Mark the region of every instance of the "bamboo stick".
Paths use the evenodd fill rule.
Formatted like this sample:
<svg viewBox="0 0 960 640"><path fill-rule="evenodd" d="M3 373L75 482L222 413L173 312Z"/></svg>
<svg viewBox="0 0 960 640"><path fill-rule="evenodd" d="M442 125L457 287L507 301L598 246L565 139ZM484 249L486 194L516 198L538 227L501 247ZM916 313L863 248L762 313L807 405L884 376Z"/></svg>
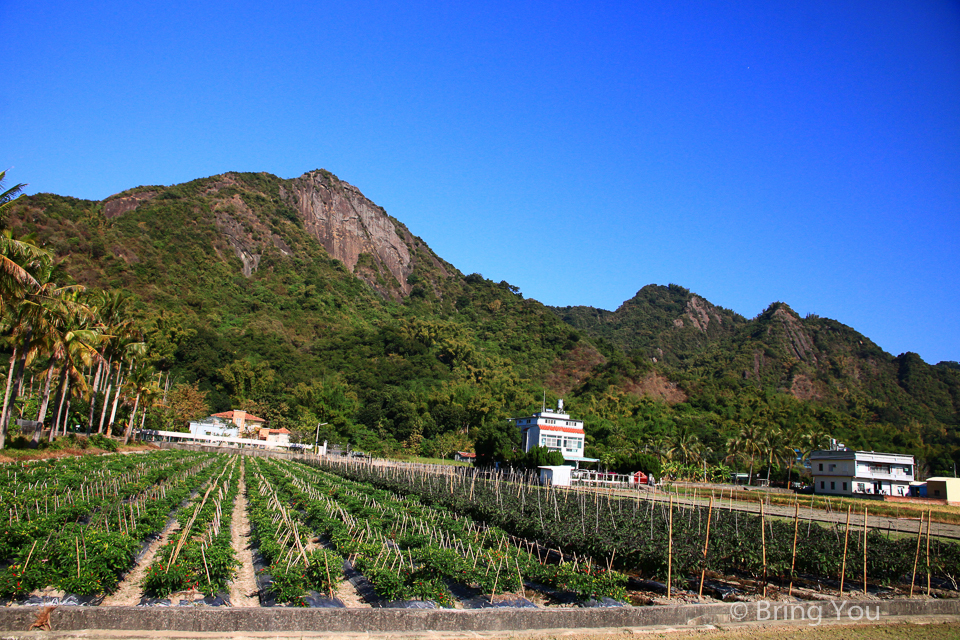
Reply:
<svg viewBox="0 0 960 640"><path fill-rule="evenodd" d="M930 540L932 521L932 509L928 511L926 545L926 557L927 579L927 595L930 596L931 590L931 575L930 552Z"/></svg>
<svg viewBox="0 0 960 640"><path fill-rule="evenodd" d="M711 496L708 511L708 519L706 525L706 531L703 552L703 563L699 588L699 592L698 596L702 598L703 586L705 577L706 563L710 533L712 512L714 500L712 494Z"/></svg>
<svg viewBox="0 0 960 640"><path fill-rule="evenodd" d="M863 589L864 595L867 595L867 546L868 524L868 509L865 505L864 510L863 535Z"/></svg>
<svg viewBox="0 0 960 640"><path fill-rule="evenodd" d="M849 534L849 527L851 511L852 507L848 506L844 540L844 548L840 578L840 597L843 598L843 588L844 584L846 561L847 557Z"/></svg>
<svg viewBox="0 0 960 640"><path fill-rule="evenodd" d="M799 514L799 503L795 502L795 523L792 550L792 555L790 576L791 576L788 592L788 596L792 596L792 591L795 569L796 552L798 532Z"/></svg>
<svg viewBox="0 0 960 640"><path fill-rule="evenodd" d="M922 537L923 525L923 513L921 510L921 513L918 531L915 559L912 575L910 593L910 597L912 597L914 589L917 567L919 558L920 546Z"/></svg>
<svg viewBox="0 0 960 640"><path fill-rule="evenodd" d="M767 593L767 565L765 519L764 504L761 499L760 504L761 532L762 551L763 571L763 596L765 597Z"/></svg>
<svg viewBox="0 0 960 640"><path fill-rule="evenodd" d="M668 565L667 597L670 600L672 593L672 549L673 527L673 496L671 495L669 499L669 520Z"/></svg>

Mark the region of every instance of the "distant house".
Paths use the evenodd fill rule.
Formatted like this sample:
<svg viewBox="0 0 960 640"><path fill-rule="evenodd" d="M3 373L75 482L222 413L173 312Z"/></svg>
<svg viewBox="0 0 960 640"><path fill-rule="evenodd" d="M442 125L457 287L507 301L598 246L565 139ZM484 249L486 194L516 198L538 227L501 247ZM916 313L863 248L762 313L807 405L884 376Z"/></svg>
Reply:
<svg viewBox="0 0 960 640"><path fill-rule="evenodd" d="M948 505L960 505L960 478L938 477L932 477L926 479L926 497L946 501Z"/></svg>
<svg viewBox="0 0 960 640"><path fill-rule="evenodd" d="M915 462L913 455L908 455L867 451L852 451L841 444L835 449L819 451L814 451L809 457L814 484L814 490L816 494L847 495L864 494L898 496L907 496L910 492L910 486L914 479Z"/></svg>
<svg viewBox="0 0 960 640"><path fill-rule="evenodd" d="M257 435L257 439L265 442L279 444L289 444L290 442L289 437L291 432L285 428L277 429L260 428Z"/></svg>
<svg viewBox="0 0 960 640"><path fill-rule="evenodd" d="M221 420L231 422L237 427L240 434L246 435L251 432L254 432L261 428L266 422L264 419L257 417L242 410L233 410L225 412L214 414L210 417Z"/></svg>
<svg viewBox="0 0 960 640"><path fill-rule="evenodd" d="M211 416L207 419L190 423L189 428L190 434L194 436L223 437L230 437L235 438L239 437L239 427L230 422L225 421Z"/></svg>
<svg viewBox="0 0 960 640"><path fill-rule="evenodd" d="M476 458L476 453L459 451L455 453L454 458L455 461L464 462L475 462Z"/></svg>

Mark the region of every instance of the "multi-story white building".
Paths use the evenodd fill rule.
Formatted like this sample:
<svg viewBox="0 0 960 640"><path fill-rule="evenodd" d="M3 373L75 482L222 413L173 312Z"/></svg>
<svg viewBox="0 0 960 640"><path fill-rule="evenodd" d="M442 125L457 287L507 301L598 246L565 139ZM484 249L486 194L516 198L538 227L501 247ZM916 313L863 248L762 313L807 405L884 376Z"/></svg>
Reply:
<svg viewBox="0 0 960 640"><path fill-rule="evenodd" d="M897 496L909 496L909 487L914 478L915 468L914 457L909 455L864 451L852 451L840 445L837 449L814 451L809 458L814 484L814 493L838 495L871 494Z"/></svg>
<svg viewBox="0 0 960 640"><path fill-rule="evenodd" d="M561 453L566 461L576 465L581 462L595 462L596 459L584 458L585 434L582 420L572 419L569 414L563 412L563 401L559 400L557 411L545 409L528 417L514 418L521 435L521 448L525 453L535 446L540 446Z"/></svg>

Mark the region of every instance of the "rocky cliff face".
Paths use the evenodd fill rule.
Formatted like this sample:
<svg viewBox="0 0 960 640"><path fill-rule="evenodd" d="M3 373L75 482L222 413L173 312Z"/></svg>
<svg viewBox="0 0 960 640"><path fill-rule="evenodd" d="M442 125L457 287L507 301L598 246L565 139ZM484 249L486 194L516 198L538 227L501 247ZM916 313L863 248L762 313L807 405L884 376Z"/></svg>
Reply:
<svg viewBox="0 0 960 640"><path fill-rule="evenodd" d="M383 209L368 199L354 186L341 181L328 172L321 170L308 173L290 182L288 187L281 187L281 197L288 199L300 214L306 228L331 256L341 261L353 272L383 294L393 297L404 297L410 294L412 287L406 280L413 271L413 259L410 248L415 241L406 229L392 220Z"/></svg>
<svg viewBox="0 0 960 640"><path fill-rule="evenodd" d="M289 255L294 251L275 231L269 220L263 219L259 208L252 208L249 202L273 202L296 212L307 232L334 258L342 262L349 271L366 282L383 296L400 300L414 292L411 275L419 261L441 278L451 277L455 271L436 257L424 243L354 187L325 170L316 170L291 180L281 180L263 173L264 181L252 183L245 174L228 173L199 181L198 195L209 208L221 240L216 250L223 257L221 249L233 252L241 262L243 274L249 277L258 270L264 252L272 245L284 255ZM115 218L136 210L158 197L164 187L132 193L119 194L106 200L102 209L107 218ZM434 294L442 296L436 282L432 286Z"/></svg>

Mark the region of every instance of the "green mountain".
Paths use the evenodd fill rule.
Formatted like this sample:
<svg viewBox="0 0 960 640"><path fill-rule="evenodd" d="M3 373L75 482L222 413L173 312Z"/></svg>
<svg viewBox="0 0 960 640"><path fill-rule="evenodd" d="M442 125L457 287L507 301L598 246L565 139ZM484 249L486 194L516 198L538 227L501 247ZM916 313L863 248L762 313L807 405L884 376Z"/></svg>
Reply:
<svg viewBox="0 0 960 640"><path fill-rule="evenodd" d="M928 366L915 352L893 357L857 331L833 320L812 316L801 318L785 303L774 303L751 321L715 306L681 287L649 285L614 312L584 307L552 308L565 322L597 340L610 343L631 356L626 365L622 359L617 371L622 389L624 379L635 380L653 367L679 383L689 403L711 411L723 419L743 422L755 419L737 403L722 400L729 391L745 402L782 405L772 424L816 423L857 448L911 450L942 471L951 471L960 443L960 377L954 362ZM755 420L770 423L769 414Z"/></svg>
<svg viewBox="0 0 960 640"><path fill-rule="evenodd" d="M506 282L494 283L477 274L465 276L353 187L321 169L289 181L265 174L225 174L170 187L139 187L97 202L44 194L21 198L8 216L7 225L17 236L32 233L58 256L67 272L84 286L124 290L137 295L137 307L155 365L207 392L212 411L244 407L294 431L313 432L318 422L330 422L330 438L351 439L368 447L433 440L449 431L466 436L468 430L536 404L548 373L576 347L577 336L539 302L524 299Z"/></svg>
<svg viewBox="0 0 960 640"><path fill-rule="evenodd" d="M718 307L680 286L672 284L668 286L646 285L631 299L625 302L614 312L582 306L552 308L567 324L596 338L605 340L625 352L639 351L653 361L677 366L700 354L717 342L730 337L746 324L746 319L732 311Z"/></svg>
<svg viewBox="0 0 960 640"><path fill-rule="evenodd" d="M947 362L932 368L912 353L893 357L853 330L828 319L800 318L779 302L751 321L677 286L646 286L614 312L582 307L552 309L523 296L510 283L489 281L479 274L464 275L353 186L320 169L288 181L268 174L229 173L173 186L138 187L97 202L47 194L20 198L8 213L6 225L17 237L31 233L57 255L67 273L87 287L131 291L153 365L176 381L198 385L213 412L240 407L311 439L318 423L327 423L320 435L375 449L440 454L468 446L510 448L511 431L504 418L538 408L545 392L548 403L563 395L571 412L587 419L589 451L609 464L630 468L643 453L676 460L677 443L694 436L708 462L731 461L729 444L745 426L758 425L766 432L789 432L797 445L832 434L857 447L915 452L933 470L947 470L960 449L960 370Z"/></svg>

